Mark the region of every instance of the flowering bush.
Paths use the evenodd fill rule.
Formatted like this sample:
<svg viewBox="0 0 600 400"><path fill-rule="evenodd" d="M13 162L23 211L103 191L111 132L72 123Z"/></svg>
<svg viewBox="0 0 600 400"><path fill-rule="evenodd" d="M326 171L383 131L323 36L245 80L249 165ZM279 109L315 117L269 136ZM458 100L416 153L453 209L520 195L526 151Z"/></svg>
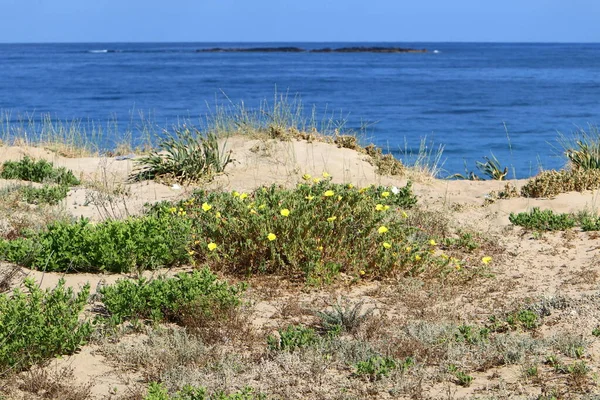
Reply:
<svg viewBox="0 0 600 400"><path fill-rule="evenodd" d="M177 204L161 203L151 210L159 215L172 214L183 215L192 220L194 233L190 253L196 261L235 273L280 273L303 278L315 283L327 282L342 272L356 276L380 276L400 272L417 273L433 260L433 246L407 222L407 211L417 202L409 184L402 188L370 187L359 189L352 185L332 183L329 176L315 179L305 174L304 181L292 189L275 186L262 187L251 193L196 192L192 198Z"/></svg>

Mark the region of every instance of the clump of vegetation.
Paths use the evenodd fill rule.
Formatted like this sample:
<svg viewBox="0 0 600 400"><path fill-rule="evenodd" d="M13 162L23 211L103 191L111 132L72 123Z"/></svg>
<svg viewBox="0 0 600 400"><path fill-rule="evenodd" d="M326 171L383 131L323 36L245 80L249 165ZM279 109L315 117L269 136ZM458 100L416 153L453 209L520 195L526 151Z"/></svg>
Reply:
<svg viewBox="0 0 600 400"><path fill-rule="evenodd" d="M373 309L370 309L364 312L362 311L364 303L365 302L361 301L353 305L349 304L343 305L338 303L334 305L330 311L317 312L317 316L321 319L321 326L324 331L330 334L335 334L343 332L352 333L356 332L359 327L373 314Z"/></svg>
<svg viewBox="0 0 600 400"><path fill-rule="evenodd" d="M600 216L594 214L589 212L583 212L578 214L577 218L581 227L583 231L600 231Z"/></svg>
<svg viewBox="0 0 600 400"><path fill-rule="evenodd" d="M207 268L188 274L182 272L171 278L160 278L148 281L142 277L136 281L128 280L120 280L113 285L102 287L100 291L104 305L111 316L112 322L119 324L125 320L136 319L149 319L156 322L165 321L180 323L182 318L182 309L189 313L193 309L195 314L204 321L209 321L221 318L227 318L232 310L236 309L241 303L240 295L245 289L245 284L231 285L220 280Z"/></svg>
<svg viewBox="0 0 600 400"><path fill-rule="evenodd" d="M401 362L390 357L373 356L364 361L360 361L355 364L356 376L362 377L366 377L371 381L376 381L388 376L393 371L398 369L404 371L408 369L414 365L414 361L410 356Z"/></svg>
<svg viewBox="0 0 600 400"><path fill-rule="evenodd" d="M515 330L519 328L526 330L533 330L540 326L542 321L540 315L531 309L524 308L508 314L503 317L493 316L489 318L488 330L495 332L502 332L510 330Z"/></svg>
<svg viewBox="0 0 600 400"><path fill-rule="evenodd" d="M165 387L158 383L153 382L149 384L147 396L143 400L266 400L267 396L263 393L257 392L252 388L248 387L234 393L228 394L221 391L210 394L206 388L202 387L196 387L188 385L184 387L179 391L171 396Z"/></svg>
<svg viewBox="0 0 600 400"><path fill-rule="evenodd" d="M493 180L499 180L501 181L505 179L508 173L508 167L502 168L497 158L492 154L491 157L484 156L485 162L476 161L476 165L480 172L485 176Z"/></svg>
<svg viewBox="0 0 600 400"><path fill-rule="evenodd" d="M30 267L49 271L66 271L70 270L124 272L171 266L189 261L187 246L190 239L190 225L187 220L169 215L133 217L124 220L110 220L94 225L84 218L75 222L59 221L50 224L46 229L36 233L29 233L26 237L13 240L0 240L0 250L4 249L5 259Z"/></svg>
<svg viewBox="0 0 600 400"><path fill-rule="evenodd" d="M134 181L148 180L157 178L184 182L194 182L211 179L214 175L223 172L226 166L232 161L229 154L223 152L219 145L216 135L209 133L205 135L195 128L184 127L176 129L174 134L160 139L157 150L148 155L141 157L135 161L140 167L130 178Z"/></svg>
<svg viewBox="0 0 600 400"><path fill-rule="evenodd" d="M373 165L377 167L377 173L384 175L402 175L405 173L406 169L402 162L389 153L383 155L382 149L371 144L364 148L364 152L370 157L368 161ZM347 143L345 143L346 147Z"/></svg>
<svg viewBox="0 0 600 400"><path fill-rule="evenodd" d="M22 186L18 189L24 201L30 204L42 204L55 205L67 197L67 195L69 188L63 185L55 186L44 185L43 187L39 188L28 186Z"/></svg>
<svg viewBox="0 0 600 400"><path fill-rule="evenodd" d="M469 387L474 379L472 376L461 370L460 370L456 365L452 364L448 366L448 372L449 372L454 375L455 379L455 383L461 386L465 387Z"/></svg>
<svg viewBox="0 0 600 400"><path fill-rule="evenodd" d="M574 140L565 140L565 138L561 136L561 141L564 148L566 157L569 161L570 166L572 170L585 170L600 169L600 132L596 126L590 126L589 133L582 129L578 131Z"/></svg>
<svg viewBox="0 0 600 400"><path fill-rule="evenodd" d="M270 335L267 339L268 349L276 351L282 351L293 352L296 350L317 344L320 340L320 337L314 329L300 325L290 325L284 330L279 330L277 335Z"/></svg>
<svg viewBox="0 0 600 400"><path fill-rule="evenodd" d="M358 190L351 185L333 184L327 174L325 179L315 179L305 175L306 182L293 189L286 189L278 186L262 187L251 193L208 193L201 191L189 200L177 204L161 203L152 209L158 215L182 213L193 222L195 238L191 251L198 262L208 262L212 265L236 273L281 273L294 277L303 277L313 284L327 283L341 272L350 273L356 276L381 276L400 272L419 273L436 259L431 252L430 238L418 233L418 229L410 224L406 211L415 204L416 199L409 185L403 188L370 187Z"/></svg>
<svg viewBox="0 0 600 400"><path fill-rule="evenodd" d="M525 197L536 198L549 197L553 197L561 193L572 191L582 192L586 190L594 190L600 188L600 169L585 169L581 168L574 170L546 171L542 172L532 179L527 182L521 189L521 195Z"/></svg>
<svg viewBox="0 0 600 400"><path fill-rule="evenodd" d="M524 212L516 214L512 213L509 216L509 221L515 225L521 226L527 229L539 231L547 231L564 230L569 229L575 226L576 222L575 218L570 214L556 214L551 210L541 210L536 207L529 212Z"/></svg>
<svg viewBox="0 0 600 400"><path fill-rule="evenodd" d="M61 279L55 289L41 290L33 280L28 278L24 280L25 291L16 288L11 295L5 294L0 294L0 349L0 372L4 373L8 369L19 371L58 355L71 354L85 344L92 331L91 322L80 320L80 314L87 303L90 288L87 284L79 293L74 294L72 288L65 288L65 281Z"/></svg>
<svg viewBox="0 0 600 400"><path fill-rule="evenodd" d="M2 164L0 174L0 178L5 179L16 179L40 183L54 183L59 185L70 186L79 185L79 180L73 175L72 171L68 170L63 167L55 168L52 163L42 159L35 161L26 156L21 161L7 161Z"/></svg>

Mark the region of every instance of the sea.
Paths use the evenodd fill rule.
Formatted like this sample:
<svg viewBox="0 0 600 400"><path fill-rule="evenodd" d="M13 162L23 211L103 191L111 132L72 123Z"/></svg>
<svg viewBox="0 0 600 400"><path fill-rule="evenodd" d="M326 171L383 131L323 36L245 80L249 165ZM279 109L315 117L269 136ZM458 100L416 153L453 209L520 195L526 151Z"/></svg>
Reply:
<svg viewBox="0 0 600 400"><path fill-rule="evenodd" d="M432 43L246 43L87 43L65 44L0 44L0 107L4 130L23 122L24 117L35 120L48 116L56 121L78 121L100 127L112 123L111 135L102 137L102 148L111 148L127 130L140 125L134 121L140 116L151 119L156 126L169 129L182 121L203 121L220 107L236 107L242 104L248 109L258 109L264 101L272 103L276 97L287 97L290 102L303 102L305 116L322 122L332 120L345 132L358 133L365 144L372 142L410 164L422 145L433 156L443 149L438 165L441 177L477 171L476 162L492 156L509 169L509 178L527 178L544 169L556 169L566 166L560 137L572 139L580 130L593 131L600 120L600 44ZM196 52L205 48L278 47L291 46L308 49L360 46L377 46L427 49L426 53L381 54L377 53L224 53ZM142 135L141 129L133 129L133 136Z"/></svg>

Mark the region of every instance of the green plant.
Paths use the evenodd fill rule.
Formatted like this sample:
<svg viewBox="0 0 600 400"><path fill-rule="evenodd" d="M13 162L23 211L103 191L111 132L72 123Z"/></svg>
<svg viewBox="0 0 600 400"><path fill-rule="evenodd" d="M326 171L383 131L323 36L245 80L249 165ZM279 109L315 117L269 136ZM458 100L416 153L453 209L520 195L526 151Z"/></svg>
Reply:
<svg viewBox="0 0 600 400"><path fill-rule="evenodd" d="M469 375L465 372L459 369L456 365L452 364L451 363L448 367L448 372L449 372L455 376L456 380L456 384L457 384L464 387L469 387L474 379L473 377Z"/></svg>
<svg viewBox="0 0 600 400"><path fill-rule="evenodd" d="M480 247L480 243L475 239L471 233L464 233L459 232L459 237L455 238L444 238L442 242L443 245L448 248L452 248L463 249L467 251L467 252L471 252L476 249Z"/></svg>
<svg viewBox="0 0 600 400"><path fill-rule="evenodd" d="M314 329L300 325L290 325L284 330L278 330L278 336L270 335L267 339L268 348L271 350L285 351L292 352L299 349L317 344L320 339L318 335Z"/></svg>
<svg viewBox="0 0 600 400"><path fill-rule="evenodd" d="M192 221L195 238L192 248L196 260L201 263L207 262L213 267L240 274L257 273L281 273L316 284L326 283L342 272L366 277L387 275L400 272L418 274L438 259L430 250L429 238L420 227L413 226L406 212L416 200L408 184L405 188L373 187L358 189L351 185L333 184L328 177L317 182L307 175L305 181L292 190L277 186L261 187L251 193L198 192L190 199L175 204L159 203L150 210L150 215L183 214Z"/></svg>
<svg viewBox="0 0 600 400"><path fill-rule="evenodd" d="M168 178L183 182L192 182L209 179L215 174L223 172L225 168L231 161L230 154L226 154L221 150L216 136L211 133L205 135L195 128L190 128L184 125L183 127L176 129L173 135L168 135L160 139L158 145L159 150L135 160L140 167L131 177L131 181L138 181L159 178Z"/></svg>
<svg viewBox="0 0 600 400"><path fill-rule="evenodd" d="M564 148L565 154L570 163L571 168L574 170L580 170L600 169L600 132L596 126L590 126L589 133L582 129L577 132L574 139L566 140L563 136L559 140Z"/></svg>
<svg viewBox="0 0 600 400"><path fill-rule="evenodd" d="M588 211L585 211L578 213L577 218L581 227L583 231L600 231L600 216L594 214Z"/></svg>
<svg viewBox="0 0 600 400"><path fill-rule="evenodd" d="M68 186L63 185L55 186L44 185L43 187L39 188L28 186L23 186L18 189L24 202L32 204L42 204L55 205L67 197L67 194L69 190Z"/></svg>
<svg viewBox="0 0 600 400"><path fill-rule="evenodd" d="M540 316L534 311L527 308L524 308L508 314L502 318L495 316L491 316L489 319L490 324L488 326L489 330L495 332L503 332L509 330L514 330L520 328L527 330L532 330L537 328L541 323Z"/></svg>
<svg viewBox="0 0 600 400"><path fill-rule="evenodd" d="M8 369L19 370L24 369L58 355L71 354L86 342L92 331L92 325L88 322L80 319L80 314L87 303L89 292L89 285L85 285L79 293L74 294L72 288L65 288L65 282L62 278L54 289L41 290L33 279L26 278L24 282L25 290L15 289L10 296L6 294L0 294L0 372L2 373Z"/></svg>
<svg viewBox="0 0 600 400"><path fill-rule="evenodd" d="M3 163L0 174L0 178L5 179L16 179L41 183L45 182L68 186L72 186L79 185L79 180L73 175L72 171L67 170L63 167L55 168L52 163L42 159L37 161L33 160L26 155L21 161L7 161Z"/></svg>
<svg viewBox="0 0 600 400"><path fill-rule="evenodd" d="M600 337L600 326L598 326L592 330L592 335L596 337Z"/></svg>
<svg viewBox="0 0 600 400"><path fill-rule="evenodd" d="M490 330L487 328L482 328L478 330L474 330L473 326L466 325L462 325L458 327L458 332L454 335L456 342L465 342L472 345L487 341L489 338Z"/></svg>
<svg viewBox="0 0 600 400"><path fill-rule="evenodd" d="M226 394L221 391L208 394L207 388L201 387L196 387L188 385L185 386L179 391L173 395L169 395L168 391L160 383L153 382L148 385L148 392L144 400L266 400L266 395L256 391L252 388L248 387L234 393Z"/></svg>
<svg viewBox="0 0 600 400"><path fill-rule="evenodd" d="M160 278L148 281L142 277L136 281L126 280L120 280L113 285L105 286L100 289L102 300L113 321L117 323L130 319L150 319L157 322L165 320L173 322L181 322L181 310L193 304L194 312L201 314L206 321L229 317L229 312L241 304L240 294L245 290L245 284L233 285L221 281L207 268L189 273L180 273L171 278Z"/></svg>
<svg viewBox="0 0 600 400"><path fill-rule="evenodd" d="M137 269L143 270L179 264L189 260L188 247L190 236L190 225L189 221L176 215L164 215L159 217L155 216L131 217L125 220L109 220L95 225L84 219L74 222L58 221L49 225L46 230L36 233L29 233L26 238L20 238L4 244L6 248L6 259L34 268L49 271L63 271L72 270L126 272Z"/></svg>
<svg viewBox="0 0 600 400"><path fill-rule="evenodd" d="M414 361L410 356L401 362L389 357L373 356L364 361L361 361L355 364L356 374L358 376L366 376L371 381L376 381L388 376L394 370L399 369L404 371L414 365Z"/></svg>
<svg viewBox="0 0 600 400"><path fill-rule="evenodd" d="M372 315L374 309L370 309L365 312L361 312L365 302L361 301L353 305L347 304L344 306L339 303L333 306L331 311L318 312L317 315L321 320L321 326L324 331L330 333L337 333L341 331L354 333L364 321Z"/></svg>
<svg viewBox="0 0 600 400"><path fill-rule="evenodd" d="M509 221L515 225L521 226L527 229L542 231L565 230L575 226L576 222L572 215L568 214L554 214L552 210L541 210L535 206L530 212L524 212L516 214L512 213L509 216Z"/></svg>
<svg viewBox="0 0 600 400"><path fill-rule="evenodd" d="M496 157L492 154L490 158L484 156L485 162L481 162L477 161L476 164L477 168L486 176L491 179L503 181L508 173L508 169L506 166L503 170L500 164Z"/></svg>

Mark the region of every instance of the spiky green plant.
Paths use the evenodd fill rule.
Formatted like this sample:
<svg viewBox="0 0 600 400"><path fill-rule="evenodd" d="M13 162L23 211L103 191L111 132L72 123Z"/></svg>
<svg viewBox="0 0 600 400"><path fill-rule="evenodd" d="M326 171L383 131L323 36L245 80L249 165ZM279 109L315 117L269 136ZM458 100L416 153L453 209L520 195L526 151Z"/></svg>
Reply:
<svg viewBox="0 0 600 400"><path fill-rule="evenodd" d="M154 151L150 154L137 159L137 164L141 167L129 178L134 181L138 181L159 178L167 178L182 182L192 182L201 180L210 179L216 174L223 172L225 168L232 160L230 154L222 151L215 134L209 133L205 135L197 129L185 126L175 129L174 133L160 139L158 145L158 151Z"/></svg>
<svg viewBox="0 0 600 400"><path fill-rule="evenodd" d="M486 176L494 180L504 180L508 173L508 168L506 167L502 168L497 158L491 153L491 157L484 156L485 162L476 161L477 168Z"/></svg>

